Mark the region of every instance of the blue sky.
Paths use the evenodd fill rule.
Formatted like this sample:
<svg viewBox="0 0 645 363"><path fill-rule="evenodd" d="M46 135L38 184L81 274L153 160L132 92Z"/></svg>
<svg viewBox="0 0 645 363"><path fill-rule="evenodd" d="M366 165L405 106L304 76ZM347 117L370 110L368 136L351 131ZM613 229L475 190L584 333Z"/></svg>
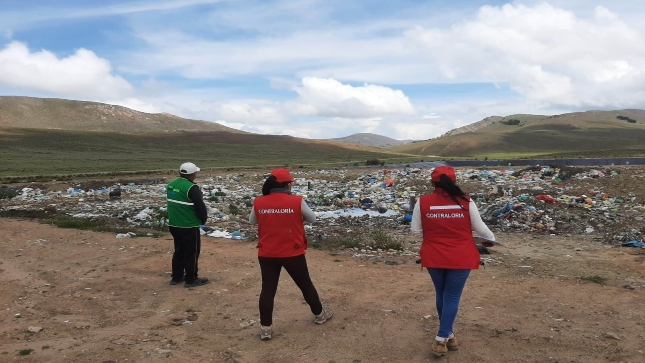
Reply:
<svg viewBox="0 0 645 363"><path fill-rule="evenodd" d="M516 113L550 114L597 109L645 108L645 6L639 1L622 0L482 1L416 1L278 0L272 1L220 0L149 0L127 1L60 0L0 0L0 94L63 98L113 103L146 112L166 112L189 118L212 121L251 132L315 138L343 137L358 132L371 132L399 139L427 139L492 115L508 115Z"/></svg>

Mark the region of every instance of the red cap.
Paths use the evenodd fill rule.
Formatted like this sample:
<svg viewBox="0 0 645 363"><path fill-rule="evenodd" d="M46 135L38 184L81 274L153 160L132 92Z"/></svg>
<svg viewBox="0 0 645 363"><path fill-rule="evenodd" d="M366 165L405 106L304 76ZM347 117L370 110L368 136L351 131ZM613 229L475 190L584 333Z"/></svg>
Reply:
<svg viewBox="0 0 645 363"><path fill-rule="evenodd" d="M434 182L439 182L441 181L440 176L443 174L447 175L453 182L456 182L456 174L454 168L453 168L449 166L439 166L434 169L431 174L431 181Z"/></svg>
<svg viewBox="0 0 645 363"><path fill-rule="evenodd" d="M289 172L289 171L283 168L276 168L278 169L274 169L271 173L272 176L276 177L276 181L279 183L290 182L295 182L295 181Z"/></svg>

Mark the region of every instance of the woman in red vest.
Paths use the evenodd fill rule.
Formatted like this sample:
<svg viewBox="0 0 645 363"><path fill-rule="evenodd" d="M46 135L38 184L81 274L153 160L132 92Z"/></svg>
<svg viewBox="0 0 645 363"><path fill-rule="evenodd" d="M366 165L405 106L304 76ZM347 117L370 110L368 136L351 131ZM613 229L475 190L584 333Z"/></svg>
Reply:
<svg viewBox="0 0 645 363"><path fill-rule="evenodd" d="M471 270L478 269L480 262L479 252L473 238L473 231L478 235L495 241L495 236L483 222L475 204L456 184L455 170L448 166L441 166L434 169L431 174L431 181L435 189L433 193L420 197L414 208L410 231L424 235L420 251L422 267L426 267L434 285L436 294L436 306L440 323L439 329L431 349L432 353L438 356L443 356L450 350L458 350L458 344L453 331L453 325L457 315L461 295Z"/></svg>
<svg viewBox="0 0 645 363"><path fill-rule="evenodd" d="M254 199L254 207L249 217L250 224L258 224L259 242L257 246L262 279L262 289L259 300L259 304L261 328L260 339L269 341L272 337L272 317L276 292L282 267L284 267L301 291L312 312L315 316L314 320L315 324L323 324L333 316L333 309L323 306L309 275L305 254L307 245L303 221L315 222L315 215L300 196L291 195L291 187L294 180L286 169L280 168L273 170L262 186L262 195Z"/></svg>

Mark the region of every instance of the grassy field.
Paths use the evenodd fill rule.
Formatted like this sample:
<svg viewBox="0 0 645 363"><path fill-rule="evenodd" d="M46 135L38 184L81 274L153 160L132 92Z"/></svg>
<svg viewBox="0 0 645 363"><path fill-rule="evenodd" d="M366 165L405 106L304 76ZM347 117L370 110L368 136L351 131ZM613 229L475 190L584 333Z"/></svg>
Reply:
<svg viewBox="0 0 645 363"><path fill-rule="evenodd" d="M419 157L358 146L344 146L328 142L300 139L287 136L274 136L220 132L189 132L145 134L127 134L98 132L26 129L0 129L0 159L3 167L0 171L0 177L19 176L57 175L174 170L183 162L191 161L203 168L229 168L287 166L296 167L303 166L364 165L367 160L374 159L401 162L419 160Z"/></svg>

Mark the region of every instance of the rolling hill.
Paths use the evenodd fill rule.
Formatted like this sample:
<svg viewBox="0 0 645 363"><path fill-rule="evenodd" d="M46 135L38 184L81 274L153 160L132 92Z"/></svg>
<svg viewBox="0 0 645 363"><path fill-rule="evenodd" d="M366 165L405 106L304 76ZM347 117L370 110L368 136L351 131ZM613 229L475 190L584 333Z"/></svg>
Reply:
<svg viewBox="0 0 645 363"><path fill-rule="evenodd" d="M434 155L442 157L497 157L572 156L640 156L645 154L645 110L620 110L618 111L591 111L565 114L553 116L523 115L514 115L503 117L490 117L472 125L469 129L455 130L437 138L388 148L393 151L421 155Z"/></svg>
<svg viewBox="0 0 645 363"><path fill-rule="evenodd" d="M123 107L91 102L23 97L0 97L0 158L3 162L0 177L11 177L111 173L117 174L122 173L175 170L179 164L189 159L204 169L253 167L258 168L292 165L333 165L365 164L366 160L404 160L411 157L392 151L325 140L302 139L289 136L262 135L243 132L210 122L185 119L167 114L148 114Z"/></svg>
<svg viewBox="0 0 645 363"><path fill-rule="evenodd" d="M94 102L76 101L72 100L6 96L0 96L0 127L73 130L88 131L123 132L127 133L138 132L202 131L223 131L235 133L243 133L241 131L212 122L192 120L168 114L151 114L137 111L124 107Z"/></svg>
<svg viewBox="0 0 645 363"><path fill-rule="evenodd" d="M330 141L334 141L349 144L370 146L371 147L382 148L405 144L411 141L402 141L383 136L377 134L369 133L357 133L346 137L329 139Z"/></svg>

